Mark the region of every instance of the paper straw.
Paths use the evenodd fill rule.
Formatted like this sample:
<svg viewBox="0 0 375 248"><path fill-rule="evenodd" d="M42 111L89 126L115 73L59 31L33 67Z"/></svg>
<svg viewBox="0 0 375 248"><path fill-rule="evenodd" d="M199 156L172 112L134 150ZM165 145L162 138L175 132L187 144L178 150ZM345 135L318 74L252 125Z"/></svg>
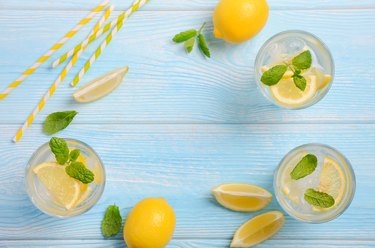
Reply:
<svg viewBox="0 0 375 248"><path fill-rule="evenodd" d="M52 67L55 67L62 63L68 58L73 55L77 52L82 48L84 43L90 44L93 41L99 37L104 33L116 26L118 22L123 21L128 10L122 13L115 19L109 23L108 23L101 29L95 34L92 35L86 38L85 40L78 44L72 49L67 52L58 59L52 63Z"/></svg>
<svg viewBox="0 0 375 248"><path fill-rule="evenodd" d="M79 49L73 49L69 51L53 62L52 65L53 68L58 66L58 65L62 63L68 58L76 53L80 50L85 48L89 43L88 40L90 36L97 33L104 23L108 18L110 15L111 11L113 11L114 7L112 4L106 11L102 18L96 25L84 41L80 43L81 47L80 45Z"/></svg>
<svg viewBox="0 0 375 248"><path fill-rule="evenodd" d="M26 121L20 129L18 130L16 135L13 140L14 142L18 142L27 128L31 125L35 117L43 108L48 99L52 96L59 85L65 78L68 73L77 61L80 55L83 53L84 49L81 49L73 56L71 60L65 67L62 71L59 76L41 100L37 106L29 116ZM96 24L93 29L94 33L98 31L100 27L109 16L109 15L113 8L113 6L110 6L106 11L102 18Z"/></svg>
<svg viewBox="0 0 375 248"><path fill-rule="evenodd" d="M72 86L76 86L80 80L89 69L90 67L101 54L105 47L110 43L112 39L117 33L120 30L124 23L132 13L133 13L138 9L147 3L150 0L137 0L129 9L124 12L124 18L118 21L116 25L113 29L107 36L105 39L90 58L85 64L84 66L76 76L71 83Z"/></svg>
<svg viewBox="0 0 375 248"><path fill-rule="evenodd" d="M101 4L96 7L84 18L71 30L67 33L65 35L62 39L55 44L29 68L23 72L21 76L16 80L9 85L0 95L0 100L4 99L10 92L18 86L30 75L41 65L55 52L59 49L71 38L85 25L92 20L95 15L102 10L108 4L109 0L104 0Z"/></svg>

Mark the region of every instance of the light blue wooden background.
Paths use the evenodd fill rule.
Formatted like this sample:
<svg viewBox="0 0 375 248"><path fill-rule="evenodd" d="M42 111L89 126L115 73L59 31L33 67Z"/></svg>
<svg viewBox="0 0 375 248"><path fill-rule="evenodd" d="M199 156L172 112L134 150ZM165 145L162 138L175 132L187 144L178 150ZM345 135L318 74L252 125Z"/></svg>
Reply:
<svg viewBox="0 0 375 248"><path fill-rule="evenodd" d="M109 204L117 203L124 216L136 202L145 197L165 196L177 213L177 226L174 239L168 247L227 247L236 228L255 214L230 212L216 204L210 192L211 187L224 182L246 182L260 185L272 191L272 179L273 171L284 154L296 146L310 142L320 142L336 147L344 153L352 163L357 177L357 191L352 205L340 218L329 223L316 225L300 223L288 217L285 226L275 237L258 247L375 247L375 98L375 0L333 0L268 0L271 10L269 20L264 30L255 39L240 45L229 45L212 37L211 15L217 0L151 0L148 6L134 14L84 79L83 83L117 67L128 65L130 70L122 86L108 97L92 104L77 104L69 97L73 90L67 84L96 46L90 46L75 68L18 144L11 143L12 137L61 69L51 70L47 63L0 104L0 247L124 247L121 234L110 240L104 240L100 232L100 224L104 210ZM24 168L34 149L50 139L41 132L42 122L49 113L73 109L80 111L74 123L58 135L79 139L92 145L103 159L107 170L107 185L102 198L94 208L82 216L63 220L48 217L36 209L29 200L24 189ZM332 51L336 65L335 83L326 98L309 109L297 111L282 110L270 104L259 93L253 78L253 64L258 48L273 34L288 29L300 29L314 33L325 41ZM20 0L14 1L0 0L0 85L3 89L90 10L99 1L83 0ZM174 34L185 29L200 26L204 20L209 23L206 33L212 52L212 59L207 60L196 50L189 56L181 48L170 41ZM116 0L117 13L130 5L130 1ZM70 48L90 30L88 26L78 38L67 44ZM274 198L265 211L280 208Z"/></svg>

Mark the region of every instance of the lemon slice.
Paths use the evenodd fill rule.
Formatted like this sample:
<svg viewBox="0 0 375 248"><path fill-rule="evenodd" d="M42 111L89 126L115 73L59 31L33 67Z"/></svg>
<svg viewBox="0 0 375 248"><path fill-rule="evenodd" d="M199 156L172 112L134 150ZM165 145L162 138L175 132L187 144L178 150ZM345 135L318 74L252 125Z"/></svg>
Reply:
<svg viewBox="0 0 375 248"><path fill-rule="evenodd" d="M342 199L345 192L346 184L346 178L343 170L336 160L329 157L325 157L323 166L322 171L320 175L320 182L318 187L318 191L324 192L332 196L335 200L335 205L330 208L324 208L326 209L314 207L313 211L326 211L336 206Z"/></svg>
<svg viewBox="0 0 375 248"><path fill-rule="evenodd" d="M254 246L268 239L278 232L285 223L285 219L284 215L280 212L276 211L272 211L262 214L258 215L246 222L237 230L231 243L230 247L245 248Z"/></svg>
<svg viewBox="0 0 375 248"><path fill-rule="evenodd" d="M212 192L219 203L223 206L229 209L236 211L247 212L251 212L259 210L265 207L270 201L273 195L266 190L260 187L254 185L246 184L223 184L213 189Z"/></svg>
<svg viewBox="0 0 375 248"><path fill-rule="evenodd" d="M85 103L95 101L111 93L114 89L118 87L122 81L128 70L128 67L123 67L108 73L90 82L76 91L72 96L77 102L81 102Z"/></svg>
<svg viewBox="0 0 375 248"><path fill-rule="evenodd" d="M284 73L284 74L282 78L283 79L287 79L292 77L294 73L289 69ZM262 69L261 70L263 73L267 71L272 67L268 66L264 66L260 68Z"/></svg>
<svg viewBox="0 0 375 248"><path fill-rule="evenodd" d="M316 76L312 75L306 76L306 87L304 91L302 91L298 88L295 85L292 78L288 79L284 79L280 80L277 84L269 87L272 95L279 103L286 106L295 107L300 106L306 103L313 98L317 90Z"/></svg>
<svg viewBox="0 0 375 248"><path fill-rule="evenodd" d="M33 171L37 176L41 183L45 186L48 191L60 205L68 210L73 208L80 196L81 190L81 183L67 175L65 171L65 166L62 166L54 162L46 162L41 164L40 164L33 169Z"/></svg>

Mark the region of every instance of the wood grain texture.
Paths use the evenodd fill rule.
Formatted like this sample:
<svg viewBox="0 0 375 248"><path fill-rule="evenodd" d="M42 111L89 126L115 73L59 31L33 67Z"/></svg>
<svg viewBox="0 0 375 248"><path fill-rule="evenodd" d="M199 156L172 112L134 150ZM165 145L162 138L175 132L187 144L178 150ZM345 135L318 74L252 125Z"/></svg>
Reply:
<svg viewBox="0 0 375 248"><path fill-rule="evenodd" d="M268 24L262 33L251 41L240 45L228 45L210 36L213 27L209 25L206 32L214 58L206 60L197 49L190 56L184 52L182 46L173 44L170 39L176 33L186 28L197 27L204 21L210 22L210 12L148 12L136 13L129 21L82 81L81 85L106 72L128 64L130 69L123 85L106 99L90 104L75 104L69 95L75 90L67 85L93 51L96 45L91 46L42 112L38 115L36 122L41 123L49 113L66 109L77 109L80 113L74 122L79 123L274 123L329 123L352 122L375 123L375 109L373 75L375 47L375 32L369 32L375 25L375 10L327 10L325 11L273 11ZM318 104L305 110L297 111L283 110L274 106L265 99L258 90L253 77L253 63L259 48L271 35L287 29L302 29L314 33L323 39L331 49L336 62L336 73L335 82L329 94ZM80 18L75 12L15 11L0 11L0 29L3 34L0 38L1 57L0 64L0 83L4 86L13 80L57 39ZM61 69L51 70L46 63L0 104L0 123L22 123L49 86L58 75Z"/></svg>
<svg viewBox="0 0 375 248"><path fill-rule="evenodd" d="M41 10L89 10L95 6L95 4L99 4L99 0L91 1L93 0L81 0L78 2L74 0L66 0L62 1L56 0L32 0L34 1L20 0L14 1L0 0L0 8L8 10L30 10L34 9ZM338 9L347 8L375 8L375 3L373 0L363 0L359 1L353 0L317 0L313 1L305 0L300 0L296 1L290 0L267 0L268 3L271 9L284 9L288 10L293 9L313 9L340 8ZM166 10L170 11L183 10L213 10L219 0L151 0L149 4L142 9L147 10ZM110 0L118 9L125 9L131 4L132 0Z"/></svg>
<svg viewBox="0 0 375 248"><path fill-rule="evenodd" d="M297 222L288 216L285 227L275 236L275 240L287 240L291 238L302 241L306 239L317 240L352 240L374 242L375 233L374 214L375 199L369 196L375 189L373 164L375 160L372 154L375 149L375 125L369 124L331 125L308 125L73 125L58 135L62 137L73 137L88 143L98 152L105 164L107 173L107 182L105 191L99 203L87 213L76 218L61 220L46 216L33 207L24 190L24 167L36 147L49 140L40 133L40 125L35 125L30 132L30 136L17 145L10 144L5 137L16 130L16 125L1 125L0 146L1 167L0 176L0 217L1 221L0 236L3 240L42 239L103 239L99 229L104 210L110 204L116 203L124 216L137 201L145 197L164 196L175 209L177 217L176 239L214 239L221 238L229 240L238 226L255 214L249 213L238 213L227 210L219 206L212 197L210 190L218 184L226 182L246 182L256 184L264 187L272 192L272 184L273 172L281 158L291 149L301 144L315 142L328 144L342 151L351 162L356 173L357 183L356 195L350 208L338 219L320 226ZM274 198L268 207L263 211L281 209Z"/></svg>
<svg viewBox="0 0 375 248"><path fill-rule="evenodd" d="M98 248L123 248L125 246L122 240L63 240L65 241L57 240L39 240L17 241L0 241L0 244L10 248L13 247L28 247L32 248L57 247L68 247L72 248L83 247ZM325 248L329 247L344 248L348 247L365 248L375 246L375 241L363 241L341 240L303 240L303 248ZM172 240L168 246L168 248L194 248L201 247L210 248L227 247L231 241L222 239L210 240L198 239L200 240ZM285 248L296 247L296 240L269 240L255 247L259 248L272 247Z"/></svg>

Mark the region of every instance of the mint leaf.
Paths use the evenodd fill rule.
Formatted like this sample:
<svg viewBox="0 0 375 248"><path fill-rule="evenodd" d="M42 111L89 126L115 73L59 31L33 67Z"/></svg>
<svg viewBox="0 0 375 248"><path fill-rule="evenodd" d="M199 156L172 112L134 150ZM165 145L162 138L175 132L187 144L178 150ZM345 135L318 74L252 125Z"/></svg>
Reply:
<svg viewBox="0 0 375 248"><path fill-rule="evenodd" d="M192 53L191 52L193 49L195 42L195 37L194 37L192 38L191 38L184 43L184 47L185 47L188 53Z"/></svg>
<svg viewBox="0 0 375 248"><path fill-rule="evenodd" d="M290 174L292 179L295 180L301 179L314 172L317 166L317 158L315 155L309 154L302 158L302 159L296 166L292 171Z"/></svg>
<svg viewBox="0 0 375 248"><path fill-rule="evenodd" d="M80 154L80 150L79 149L75 149L71 151L70 154L70 160L72 161L76 161L78 158Z"/></svg>
<svg viewBox="0 0 375 248"><path fill-rule="evenodd" d="M313 189L310 188L305 191L304 198L309 204L315 206L323 208L327 208L332 207L335 203L335 202L334 198L330 195L326 193L317 191Z"/></svg>
<svg viewBox="0 0 375 248"><path fill-rule="evenodd" d="M94 179L94 174L88 169L86 167L83 163L74 161L76 162L73 162L65 168L66 173L71 177L76 179L80 181L85 184L91 183Z"/></svg>
<svg viewBox="0 0 375 248"><path fill-rule="evenodd" d="M302 70L310 68L310 67L312 63L312 58L311 54L309 50L307 50L294 57L292 61L293 66L297 69Z"/></svg>
<svg viewBox="0 0 375 248"><path fill-rule="evenodd" d="M122 225L122 218L120 214L119 208L115 205L109 205L105 213L104 217L102 221L102 232L105 237L110 237L116 235L120 232Z"/></svg>
<svg viewBox="0 0 375 248"><path fill-rule="evenodd" d="M277 84L281 79L287 70L287 66L285 65L277 65L264 72L261 78L261 82L262 82L266 85L271 86Z"/></svg>
<svg viewBox="0 0 375 248"><path fill-rule="evenodd" d="M191 38L196 36L197 35L197 31L193 29L189 30L188 30L181 32L180 33L175 35L172 40L177 43L179 43L189 40Z"/></svg>
<svg viewBox="0 0 375 248"><path fill-rule="evenodd" d="M198 41L199 47L202 52L206 57L210 58L210 51L207 44L205 39L203 35L201 34L199 34L198 37Z"/></svg>
<svg viewBox="0 0 375 248"><path fill-rule="evenodd" d="M71 122L78 112L74 111L66 111L64 112L56 112L49 115L47 117L44 123L43 131L47 134L51 135L52 134L56 133L61 130L65 129Z"/></svg>
<svg viewBox="0 0 375 248"><path fill-rule="evenodd" d="M53 137L52 137L49 143L50 148L53 153L54 154L57 161L60 165L63 165L68 161L69 157L69 149L67 144L65 140L61 138Z"/></svg>
<svg viewBox="0 0 375 248"><path fill-rule="evenodd" d="M306 87L306 80L303 76L299 75L293 75L293 79L294 83L296 86L297 87L302 91L304 91Z"/></svg>

